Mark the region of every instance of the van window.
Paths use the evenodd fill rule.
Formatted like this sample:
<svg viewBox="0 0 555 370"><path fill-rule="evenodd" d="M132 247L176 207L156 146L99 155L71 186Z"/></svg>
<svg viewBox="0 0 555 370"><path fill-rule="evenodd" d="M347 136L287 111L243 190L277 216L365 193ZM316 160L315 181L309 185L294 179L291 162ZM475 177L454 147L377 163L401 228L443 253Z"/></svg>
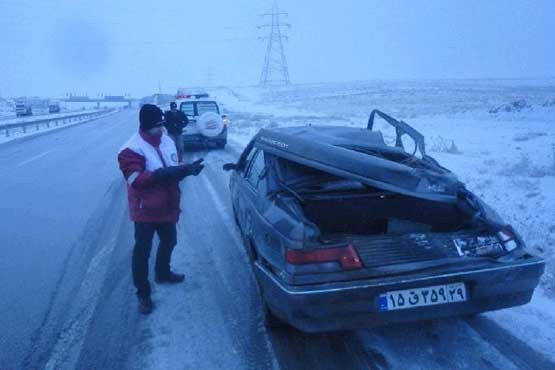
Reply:
<svg viewBox="0 0 555 370"><path fill-rule="evenodd" d="M194 103L190 102L191 103L187 102L188 103L181 103L180 110L188 116L190 117L195 115L194 112Z"/></svg>
<svg viewBox="0 0 555 370"><path fill-rule="evenodd" d="M207 112L213 112L219 114L220 114L218 106L215 102L211 101L207 102L197 102L197 115L199 116Z"/></svg>

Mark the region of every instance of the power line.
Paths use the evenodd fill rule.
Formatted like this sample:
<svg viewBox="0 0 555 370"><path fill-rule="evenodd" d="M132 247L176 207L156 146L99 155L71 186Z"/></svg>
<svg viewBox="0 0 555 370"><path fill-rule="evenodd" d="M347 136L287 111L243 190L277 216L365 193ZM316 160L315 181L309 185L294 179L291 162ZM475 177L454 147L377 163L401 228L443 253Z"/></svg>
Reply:
<svg viewBox="0 0 555 370"><path fill-rule="evenodd" d="M283 28L290 28L290 24L281 22L281 17L287 17L289 13L280 12L278 6L277 1L275 1L271 12L260 15L266 17L271 17L271 22L257 26L260 29L268 29L267 35L259 38L259 39L268 41L266 51L264 62L260 79L260 84L264 86L277 84L280 85L284 84L286 85L290 84L289 72L283 44L283 40L288 40L288 36L284 33Z"/></svg>

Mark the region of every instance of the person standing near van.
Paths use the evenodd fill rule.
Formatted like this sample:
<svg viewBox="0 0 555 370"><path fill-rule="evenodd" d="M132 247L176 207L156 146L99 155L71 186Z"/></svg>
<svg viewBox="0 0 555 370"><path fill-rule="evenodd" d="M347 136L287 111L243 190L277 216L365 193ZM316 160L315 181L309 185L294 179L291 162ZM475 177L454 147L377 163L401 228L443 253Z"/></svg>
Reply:
<svg viewBox="0 0 555 370"><path fill-rule="evenodd" d="M176 284L184 281L184 274L175 272L170 269L171 256L177 241L177 231L176 227L180 213L180 191L179 184L186 176L198 176L204 167L202 158L190 164L178 165L176 146L163 130L164 121L162 111L155 105L146 104L141 109L139 114L140 128L121 149L118 154L119 167L127 183L128 199L131 219L134 223L135 242L132 259L132 275L139 303L139 311L143 314L150 314L153 309L149 279L149 260L154 234L158 234L160 242L157 251L155 269L155 281L159 284Z"/></svg>
<svg viewBox="0 0 555 370"><path fill-rule="evenodd" d="M188 122L188 118L186 114L180 110L177 109L177 104L174 102L170 102L170 110L165 113L165 127L169 135L175 143L177 151L178 157L179 162L181 163L183 159L184 152L183 129L187 126Z"/></svg>

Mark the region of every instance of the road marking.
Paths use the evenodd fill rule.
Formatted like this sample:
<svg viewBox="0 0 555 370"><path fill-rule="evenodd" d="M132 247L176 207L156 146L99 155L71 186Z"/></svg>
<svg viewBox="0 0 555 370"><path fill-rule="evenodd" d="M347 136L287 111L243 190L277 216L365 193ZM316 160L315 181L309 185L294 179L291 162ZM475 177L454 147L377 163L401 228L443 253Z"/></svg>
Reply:
<svg viewBox="0 0 555 370"><path fill-rule="evenodd" d="M43 370L55 370L65 366L72 368L76 363L81 352L86 336L91 324L95 310L96 310L103 286L104 278L110 265L109 260L117 244L115 236L103 245L98 253L93 257L87 269L85 276L74 300L75 310L68 310L68 318L62 330L59 334L58 338L46 364Z"/></svg>
<svg viewBox="0 0 555 370"><path fill-rule="evenodd" d="M78 363L88 332L92 329L91 325L100 300L108 272L111 265L110 261L117 246L121 244L121 240L118 240L120 227L125 214L125 202L121 196L125 193L121 184L121 180L117 179L109 188L110 197L102 199L110 206L103 210L102 215L110 215L117 222L100 222L101 227L100 231L94 240L88 239L78 241L97 246L97 250L87 264L82 280L73 297L71 305L67 309L63 325L49 354L44 370L74 369ZM120 186L112 186L116 183Z"/></svg>
<svg viewBox="0 0 555 370"><path fill-rule="evenodd" d="M210 181L205 177L207 176L202 176L201 179L205 184L205 188L208 192L216 205L217 211L227 224L228 228L225 229L232 238L238 245L242 245L242 240L238 237L236 233L228 230L234 230L234 222L229 215L228 208L225 204L221 196Z"/></svg>
<svg viewBox="0 0 555 370"><path fill-rule="evenodd" d="M18 168L26 164L30 163L39 159L45 156L54 151L56 150L54 149L47 151L32 157L16 165L15 168Z"/></svg>
<svg viewBox="0 0 555 370"><path fill-rule="evenodd" d="M228 226L228 227L224 229L231 237L235 242L236 248L237 246L244 263L248 264L249 263L248 257L245 250L240 247L243 243L240 237L234 232L235 228L234 221L229 215L229 211L224 202L223 197L215 188L207 176L201 176L201 181L205 183L205 188L216 205L216 210ZM281 368L277 360L277 356L274 349L273 344L265 327L262 328L263 335L266 341L268 351L272 360L272 370L280 370ZM214 172L212 176L217 176L219 172ZM251 278L255 279L254 274Z"/></svg>

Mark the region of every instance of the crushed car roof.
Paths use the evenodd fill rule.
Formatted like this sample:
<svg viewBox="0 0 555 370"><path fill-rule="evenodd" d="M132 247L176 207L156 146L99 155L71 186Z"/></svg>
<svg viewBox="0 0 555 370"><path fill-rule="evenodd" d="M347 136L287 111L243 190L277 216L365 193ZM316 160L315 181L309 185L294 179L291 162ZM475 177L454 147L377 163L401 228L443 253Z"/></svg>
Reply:
<svg viewBox="0 0 555 370"><path fill-rule="evenodd" d="M405 153L403 149L386 145L380 132L367 129L335 126L303 126L260 130L254 140L254 145L273 155L341 177L353 179L377 188L402 194L430 200L453 203L457 201L457 195L462 185L452 173L446 170L429 157L425 158L427 166L412 166L406 163L388 159L376 153L377 151ZM407 156L410 161L422 161L414 157Z"/></svg>

